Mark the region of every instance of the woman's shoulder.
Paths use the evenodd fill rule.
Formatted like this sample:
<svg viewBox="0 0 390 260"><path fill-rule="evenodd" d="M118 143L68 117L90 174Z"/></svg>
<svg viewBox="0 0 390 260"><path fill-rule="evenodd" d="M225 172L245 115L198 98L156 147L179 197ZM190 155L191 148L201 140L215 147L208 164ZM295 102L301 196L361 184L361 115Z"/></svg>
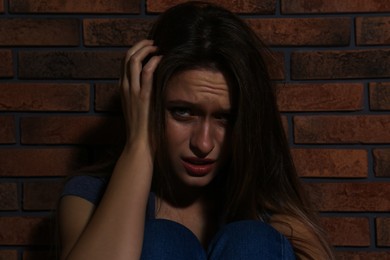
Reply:
<svg viewBox="0 0 390 260"><path fill-rule="evenodd" d="M64 186L61 194L61 198L70 195L80 197L96 205L98 204L105 190L108 181L108 177L102 177L87 175L80 175L76 176L71 176L66 182Z"/></svg>

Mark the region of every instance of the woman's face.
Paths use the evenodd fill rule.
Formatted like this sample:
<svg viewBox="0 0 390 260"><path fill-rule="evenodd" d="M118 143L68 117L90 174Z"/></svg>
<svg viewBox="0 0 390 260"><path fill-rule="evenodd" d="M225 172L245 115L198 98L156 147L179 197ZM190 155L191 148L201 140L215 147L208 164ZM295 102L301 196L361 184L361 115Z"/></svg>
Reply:
<svg viewBox="0 0 390 260"><path fill-rule="evenodd" d="M193 187L203 187L210 183L215 177L220 169L226 162L230 145L229 122L231 111L231 106L228 86L222 73L204 69L195 69L181 72L172 76L167 85L165 109L167 150L172 170L179 181L184 184Z"/></svg>

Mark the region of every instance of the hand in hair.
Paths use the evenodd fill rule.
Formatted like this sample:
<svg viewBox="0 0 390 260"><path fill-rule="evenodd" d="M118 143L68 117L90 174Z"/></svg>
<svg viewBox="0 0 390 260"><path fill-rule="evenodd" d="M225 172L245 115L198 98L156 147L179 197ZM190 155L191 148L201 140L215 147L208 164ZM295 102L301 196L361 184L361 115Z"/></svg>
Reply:
<svg viewBox="0 0 390 260"><path fill-rule="evenodd" d="M121 89L122 105L124 116L126 122L127 146L137 140L144 140L149 144L148 119L149 115L150 97L153 84L153 74L162 56L152 56L143 67L143 65L145 58L157 50L157 47L153 45L153 41L149 40L143 40L136 44L127 52L120 85Z"/></svg>
<svg viewBox="0 0 390 260"><path fill-rule="evenodd" d="M153 83L153 73L161 59L157 56L152 57L143 67L143 60L157 49L150 40L143 40L132 47L127 53L121 80L121 86L123 106L123 111L127 127L127 141L124 149L117 162L101 201L96 206L85 199L75 196L65 196L61 199L59 209L59 216L61 240L61 259L127 259L139 259L141 254L144 230L145 213L152 180L153 164L153 154L149 139L148 126L150 95Z"/></svg>

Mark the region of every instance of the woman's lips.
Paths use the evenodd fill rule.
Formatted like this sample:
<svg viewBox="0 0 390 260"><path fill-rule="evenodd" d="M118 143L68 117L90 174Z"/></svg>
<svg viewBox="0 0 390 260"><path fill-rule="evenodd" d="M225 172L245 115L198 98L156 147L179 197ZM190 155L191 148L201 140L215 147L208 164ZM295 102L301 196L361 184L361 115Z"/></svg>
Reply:
<svg viewBox="0 0 390 260"><path fill-rule="evenodd" d="M191 176L194 176L201 177L206 175L213 170L215 164L215 160L211 159L193 158L182 158L182 162L185 169Z"/></svg>

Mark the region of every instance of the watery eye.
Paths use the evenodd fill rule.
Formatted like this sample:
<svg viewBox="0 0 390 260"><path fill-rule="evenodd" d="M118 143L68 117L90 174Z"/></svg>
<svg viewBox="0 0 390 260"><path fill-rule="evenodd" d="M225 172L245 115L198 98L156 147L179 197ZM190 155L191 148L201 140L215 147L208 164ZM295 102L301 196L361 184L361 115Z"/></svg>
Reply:
<svg viewBox="0 0 390 260"><path fill-rule="evenodd" d="M172 115L176 117L187 117L191 116L191 112L190 109L181 107L174 107L176 108L171 108L170 110Z"/></svg>
<svg viewBox="0 0 390 260"><path fill-rule="evenodd" d="M230 115L228 114L220 114L221 115L217 115L215 118L222 123L226 123L227 124L230 120Z"/></svg>

